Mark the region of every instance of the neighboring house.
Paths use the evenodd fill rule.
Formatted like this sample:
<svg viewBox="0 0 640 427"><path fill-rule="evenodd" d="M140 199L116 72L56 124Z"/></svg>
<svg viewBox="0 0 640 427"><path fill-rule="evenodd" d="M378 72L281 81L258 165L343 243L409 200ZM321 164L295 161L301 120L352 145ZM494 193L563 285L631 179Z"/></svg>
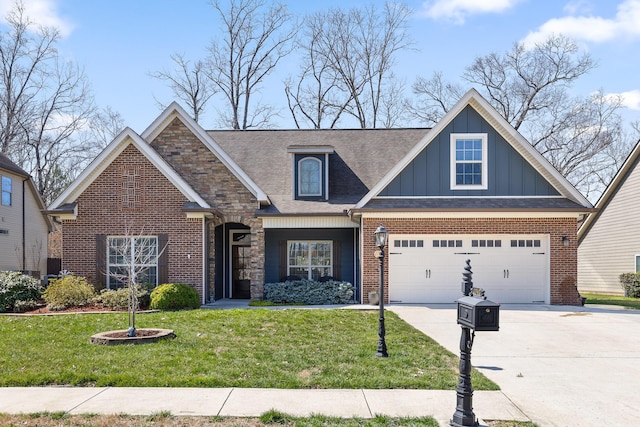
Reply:
<svg viewBox="0 0 640 427"><path fill-rule="evenodd" d="M640 169L637 165L640 161L640 140L596 204L597 211L589 215L579 229L578 268L579 274L578 286L581 291L620 294L625 293L618 280L621 273L640 272L640 217L633 210L640 205Z"/></svg>
<svg viewBox="0 0 640 427"><path fill-rule="evenodd" d="M53 230L53 224L49 216L44 213L44 204L29 174L5 156L0 153L0 172L1 188L0 211L0 271L23 271L40 278L46 274L47 264L48 233Z"/></svg>
<svg viewBox="0 0 640 427"><path fill-rule="evenodd" d="M50 213L63 221L63 268L109 287L118 285L108 273L122 268L112 244L125 241L159 255L149 263L148 282L188 282L201 293L203 304L221 298L263 298L263 283L278 282L289 276L312 278L331 277L356 284L356 301L368 303L368 292L377 290L379 276L373 232L382 222L390 232L385 280L391 302L439 303L452 302L461 296L460 286L466 258L471 260L474 284L485 289L489 298L499 302L580 304L576 283L577 223L593 206L563 177L475 91L470 90L433 129L205 131L174 102L140 136L129 128L122 132L50 207Z"/></svg>

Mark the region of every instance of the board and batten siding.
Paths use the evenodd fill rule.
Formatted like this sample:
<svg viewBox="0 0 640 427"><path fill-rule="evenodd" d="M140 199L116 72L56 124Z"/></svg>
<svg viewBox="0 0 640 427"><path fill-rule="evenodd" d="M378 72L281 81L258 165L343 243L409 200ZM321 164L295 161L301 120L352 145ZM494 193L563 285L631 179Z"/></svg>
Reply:
<svg viewBox="0 0 640 427"><path fill-rule="evenodd" d="M635 255L640 255L640 216L635 212L640 206L640 170L636 164L626 179L606 205L601 211L597 219L585 235L578 248L578 287L580 291L591 292L601 292L622 294L624 292L619 282L619 274L635 272Z"/></svg>
<svg viewBox="0 0 640 427"><path fill-rule="evenodd" d="M559 194L497 131L470 106L467 106L458 116L435 137L379 195L401 197L416 196L558 196ZM484 190L451 190L450 165L450 137L452 133L487 133L488 188Z"/></svg>
<svg viewBox="0 0 640 427"><path fill-rule="evenodd" d="M46 274L47 263L48 225L41 211L37 198L32 192L30 186L25 182L23 186L24 177L4 170L0 170L0 175L10 177L12 181L12 206L6 206L0 204L0 252L0 271L15 270L27 270L40 271L41 276ZM26 253L24 259L26 265L23 265L23 217L22 213L23 205L23 187L25 191L24 204L25 214L24 218L25 224L25 237L24 244Z"/></svg>

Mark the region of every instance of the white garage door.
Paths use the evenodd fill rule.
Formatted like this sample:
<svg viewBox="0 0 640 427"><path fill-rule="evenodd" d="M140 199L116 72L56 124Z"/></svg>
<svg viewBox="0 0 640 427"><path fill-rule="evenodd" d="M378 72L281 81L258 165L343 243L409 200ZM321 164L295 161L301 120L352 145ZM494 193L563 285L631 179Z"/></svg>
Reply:
<svg viewBox="0 0 640 427"><path fill-rule="evenodd" d="M462 296L462 281L466 260L470 259L473 286L485 289L488 299L501 303L548 303L549 261L548 235L390 235L388 252L389 266L389 298L391 302L414 303L452 303Z"/></svg>

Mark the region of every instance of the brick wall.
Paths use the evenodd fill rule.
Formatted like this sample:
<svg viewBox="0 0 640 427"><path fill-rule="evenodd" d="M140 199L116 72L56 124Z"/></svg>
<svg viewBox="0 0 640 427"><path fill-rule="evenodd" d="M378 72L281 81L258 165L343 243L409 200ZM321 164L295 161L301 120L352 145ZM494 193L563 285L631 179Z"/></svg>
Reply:
<svg viewBox="0 0 640 427"><path fill-rule="evenodd" d="M152 141L151 145L199 194L208 203L219 211L220 217L214 219L214 224L227 223L236 223L249 226L251 231L251 299L263 299L262 286L264 282L264 231L262 225L262 220L255 217L255 212L258 208L258 203L256 198L244 185L177 117ZM210 281L213 281L215 270L211 265ZM213 283L208 284L213 289ZM212 240L214 234L210 232Z"/></svg>
<svg viewBox="0 0 640 427"><path fill-rule="evenodd" d="M515 218L489 219L485 218L467 219L410 219L368 218L363 220L363 296L368 303L368 292L377 290L379 286L379 260L374 255L375 250L374 232L381 223L388 229L390 234L548 234L550 238L550 304L580 305L580 301L576 286L577 270L577 227L575 218ZM385 298L388 302L388 256L385 260ZM566 236L571 240L568 247L563 246L562 236Z"/></svg>
<svg viewBox="0 0 640 427"><path fill-rule="evenodd" d="M187 219L182 207L186 199L133 145L129 145L112 163L78 198L78 215L76 220L63 220L63 235L62 242L63 262L62 267L78 275L86 277L91 281L96 281L96 234L123 235L129 230L129 235L157 235L161 233L168 233L168 281L191 284L202 296L202 220ZM140 173L141 187L143 191L140 208L132 209L129 203L123 205L122 188L123 172L131 168L136 168Z"/></svg>

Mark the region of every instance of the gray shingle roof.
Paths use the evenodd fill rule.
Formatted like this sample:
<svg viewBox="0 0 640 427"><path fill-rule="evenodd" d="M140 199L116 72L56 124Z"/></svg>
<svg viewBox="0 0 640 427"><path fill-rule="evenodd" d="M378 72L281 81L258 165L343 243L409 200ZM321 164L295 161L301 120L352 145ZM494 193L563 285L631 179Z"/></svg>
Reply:
<svg viewBox="0 0 640 427"><path fill-rule="evenodd" d="M527 211L539 210L552 211L586 211L585 207L568 199L555 197L527 198L472 198L456 197L454 198L414 198L410 199L390 198L373 199L361 210L370 210L400 209L411 211L425 210L438 211L469 211L502 210L506 209L514 211L520 210Z"/></svg>
<svg viewBox="0 0 640 427"><path fill-rule="evenodd" d="M0 169L4 169L12 172L18 175L25 177L31 177L28 173L16 164L9 159L9 158L2 154L0 154Z"/></svg>
<svg viewBox="0 0 640 427"><path fill-rule="evenodd" d="M428 129L388 129L278 130L248 130L208 131L209 134L270 198L273 205L262 213L340 213L352 207L427 134ZM301 147L308 146L332 146L335 152L330 155L329 167L330 185L328 202L293 200L293 186L292 181L293 155L286 150L291 146Z"/></svg>

